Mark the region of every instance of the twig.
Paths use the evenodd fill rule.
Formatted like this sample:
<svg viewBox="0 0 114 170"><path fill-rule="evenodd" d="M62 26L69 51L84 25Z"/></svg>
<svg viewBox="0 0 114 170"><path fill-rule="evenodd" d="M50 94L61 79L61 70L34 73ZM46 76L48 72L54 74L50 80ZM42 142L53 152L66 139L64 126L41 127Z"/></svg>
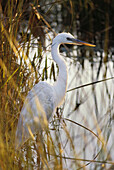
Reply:
<svg viewBox="0 0 114 170"><path fill-rule="evenodd" d="M79 86L68 90L66 91L69 92L77 89L88 86L102 82L107 81L113 79L114 79L114 77L110 77L112 78L103 79L103 80L96 81L82 85Z"/></svg>

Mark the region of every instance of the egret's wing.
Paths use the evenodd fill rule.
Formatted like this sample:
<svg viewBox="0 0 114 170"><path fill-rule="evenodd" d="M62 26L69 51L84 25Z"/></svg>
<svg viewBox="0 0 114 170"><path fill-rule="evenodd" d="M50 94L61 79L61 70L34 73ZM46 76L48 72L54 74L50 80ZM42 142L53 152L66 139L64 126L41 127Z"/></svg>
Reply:
<svg viewBox="0 0 114 170"><path fill-rule="evenodd" d="M54 112L55 106L53 90L53 87L47 83L45 82L41 82L37 84L36 84L28 94L25 101L22 109L20 115L18 122L16 134L16 147L25 142L25 140L26 140L35 133L36 133L44 126L43 123L50 118L53 112Z"/></svg>

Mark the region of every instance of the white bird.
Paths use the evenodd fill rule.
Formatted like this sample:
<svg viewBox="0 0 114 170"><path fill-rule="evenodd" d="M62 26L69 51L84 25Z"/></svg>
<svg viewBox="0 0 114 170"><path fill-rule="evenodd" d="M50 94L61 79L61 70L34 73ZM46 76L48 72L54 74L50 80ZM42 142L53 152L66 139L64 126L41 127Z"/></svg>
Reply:
<svg viewBox="0 0 114 170"><path fill-rule="evenodd" d="M61 44L68 44L85 45L94 47L95 45L90 44L79 40L74 38L74 36L69 33L60 33L53 39L51 51L52 57L54 61L55 61L59 68L59 74L56 82L52 85L51 85L46 82L40 82L33 87L29 92L27 96L22 109L20 115L18 122L16 133L16 137L15 142L16 148L20 147L25 141L31 137L35 138L34 137L34 134L38 132L42 128L46 126L49 120L52 116L56 110L57 107L61 105L64 99L67 87L67 67L65 62L63 58L60 54L59 52L59 48Z"/></svg>

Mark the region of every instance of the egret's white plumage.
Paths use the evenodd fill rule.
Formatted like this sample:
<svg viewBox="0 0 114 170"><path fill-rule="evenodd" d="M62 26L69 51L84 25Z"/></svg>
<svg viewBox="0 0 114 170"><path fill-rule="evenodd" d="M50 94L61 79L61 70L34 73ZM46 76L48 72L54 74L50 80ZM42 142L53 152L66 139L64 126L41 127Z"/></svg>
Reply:
<svg viewBox="0 0 114 170"><path fill-rule="evenodd" d="M59 73L57 81L53 84L53 86L45 82L40 82L33 87L29 92L27 96L22 109L20 115L18 122L16 133L16 139L15 143L17 148L20 146L31 136L33 137L33 134L37 133L40 129L41 128L45 126L47 122L53 114L58 106L63 102L65 96L67 85L67 68L64 60L60 54L59 53L59 48L60 44L73 44L80 45L82 44L90 46L95 46L88 43L78 40L77 40L69 33L59 33L54 39L52 43L52 47L51 51L53 60L56 62L59 68Z"/></svg>

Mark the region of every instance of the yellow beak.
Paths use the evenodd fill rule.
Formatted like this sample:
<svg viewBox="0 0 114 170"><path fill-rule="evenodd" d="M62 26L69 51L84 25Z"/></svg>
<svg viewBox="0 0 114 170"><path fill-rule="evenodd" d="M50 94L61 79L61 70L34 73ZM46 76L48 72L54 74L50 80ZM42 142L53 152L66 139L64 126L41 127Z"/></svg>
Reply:
<svg viewBox="0 0 114 170"><path fill-rule="evenodd" d="M92 47L95 47L96 45L89 43L76 39L72 38L67 38L75 44L78 45L84 45Z"/></svg>

